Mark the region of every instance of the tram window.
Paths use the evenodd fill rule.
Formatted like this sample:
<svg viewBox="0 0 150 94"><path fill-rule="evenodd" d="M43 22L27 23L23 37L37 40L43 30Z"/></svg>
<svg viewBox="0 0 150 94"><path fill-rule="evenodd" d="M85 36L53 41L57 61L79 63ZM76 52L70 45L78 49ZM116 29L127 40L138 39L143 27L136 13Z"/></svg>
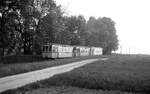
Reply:
<svg viewBox="0 0 150 94"><path fill-rule="evenodd" d="M52 52L55 52L55 49L52 49Z"/></svg>
<svg viewBox="0 0 150 94"><path fill-rule="evenodd" d="M49 46L49 51L50 53L52 49L51 48L53 47Z"/></svg>
<svg viewBox="0 0 150 94"><path fill-rule="evenodd" d="M45 46L45 50L47 53L48 49L48 46Z"/></svg>
<svg viewBox="0 0 150 94"><path fill-rule="evenodd" d="M45 46L43 46L43 53L45 50Z"/></svg>
<svg viewBox="0 0 150 94"><path fill-rule="evenodd" d="M62 46L61 51L62 52L64 52L64 48Z"/></svg>
<svg viewBox="0 0 150 94"><path fill-rule="evenodd" d="M52 52L57 52L58 47L57 49L57 47L53 47L52 50Z"/></svg>
<svg viewBox="0 0 150 94"><path fill-rule="evenodd" d="M53 47L52 52L55 52L55 47Z"/></svg>
<svg viewBox="0 0 150 94"><path fill-rule="evenodd" d="M46 52L48 48L48 46L43 46L43 52Z"/></svg>

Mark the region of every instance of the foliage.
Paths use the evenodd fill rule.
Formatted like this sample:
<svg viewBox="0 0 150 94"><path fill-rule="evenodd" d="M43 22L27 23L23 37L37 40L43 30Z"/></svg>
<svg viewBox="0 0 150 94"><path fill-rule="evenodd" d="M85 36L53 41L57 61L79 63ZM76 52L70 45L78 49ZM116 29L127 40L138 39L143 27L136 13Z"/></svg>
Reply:
<svg viewBox="0 0 150 94"><path fill-rule="evenodd" d="M70 72L65 73L58 75L56 75L48 79L31 84L18 89L15 91L21 91L25 92L36 89L37 90L43 88L43 89L55 86L61 86L66 87L70 86L74 87L90 89L97 90L119 91L122 91L121 93L114 93L117 94L122 94L123 91L125 92L129 92L129 94L149 94L150 92L150 88L149 90L150 84L150 73L149 75L150 67L150 56L134 55L114 55L110 56L111 55L107 56L109 59L105 61L96 61L95 63L89 64L80 68L74 70ZM40 63L39 63L34 66L38 66L38 64L42 64L44 65L46 64ZM46 65L46 66L51 64L53 64L48 62ZM62 63L66 62L64 59L64 61L60 60Z"/></svg>
<svg viewBox="0 0 150 94"><path fill-rule="evenodd" d="M24 51L24 54L41 54L41 48L44 42L45 43L50 42L67 44L72 45L96 46L101 47L102 47L105 54L110 54L112 50L117 50L118 46L118 41L116 33L115 24L115 22L111 19L106 17L95 19L97 18L92 17L86 22L85 17L80 15L78 16L64 16L64 12L61 8L61 6L56 5L56 2L52 0L1 0L0 7L0 49L1 55L8 54L20 54Z"/></svg>
<svg viewBox="0 0 150 94"><path fill-rule="evenodd" d="M68 31L69 32L71 36L70 37L70 44L73 45L85 45L85 41L83 40L84 36L85 28L86 21L84 17L82 16L73 16L69 17L66 17L66 21L65 25L66 27L66 31Z"/></svg>
<svg viewBox="0 0 150 94"><path fill-rule="evenodd" d="M87 40L87 44L93 46L99 46L103 48L103 53L106 54L110 54L111 52L111 51L119 49L118 48L118 41L116 33L115 24L116 23L109 18L104 17L102 18L95 19L94 17L90 17L90 18L87 23L86 26L87 31L89 34Z"/></svg>
<svg viewBox="0 0 150 94"><path fill-rule="evenodd" d="M45 39L45 42L58 42L57 40L60 32L64 30L63 20L62 17L63 13L61 12L60 7L55 5L54 7L53 5L53 9L52 7L50 11L52 11L44 17L42 18L44 19L41 19L40 27L40 31L42 31L44 39Z"/></svg>
<svg viewBox="0 0 150 94"><path fill-rule="evenodd" d="M2 0L1 3L0 11L1 15L0 20L1 25L0 30L0 37L1 35L0 44L0 48L4 51L4 48L7 48L8 49L8 53L14 51L16 54L22 45L21 36L21 34L22 30L21 32L22 25L21 24L21 19L20 10L19 10L21 6L21 4L17 3L20 1L18 0L12 0L14 1L8 0ZM4 53L4 52L2 52L2 56Z"/></svg>
<svg viewBox="0 0 150 94"><path fill-rule="evenodd" d="M36 70L38 70L51 67L61 65L67 64L71 62L73 62L89 59L96 58L100 56L93 56L95 57L91 56L93 57L89 56L85 57L69 58L52 60L43 59L41 55L17 55L15 56L5 56L1 62L0 60L0 78L2 77L9 76L22 73L29 72Z"/></svg>
<svg viewBox="0 0 150 94"><path fill-rule="evenodd" d="M1 25L0 29L1 29L0 35L2 36L0 40L0 42L1 48L11 50L14 50L15 48L20 50L22 47L24 50L24 54L30 54L33 52L35 52L35 45L38 45L42 43L37 43L36 43L35 39L39 39L40 42L42 41L41 33L39 31L39 23L42 18L50 12L51 7L55 5L55 2L51 0L12 0L2 0L1 7L0 6L1 20L0 18ZM13 51L9 51L11 52ZM14 52L16 52L15 50ZM4 53L3 51L2 53Z"/></svg>

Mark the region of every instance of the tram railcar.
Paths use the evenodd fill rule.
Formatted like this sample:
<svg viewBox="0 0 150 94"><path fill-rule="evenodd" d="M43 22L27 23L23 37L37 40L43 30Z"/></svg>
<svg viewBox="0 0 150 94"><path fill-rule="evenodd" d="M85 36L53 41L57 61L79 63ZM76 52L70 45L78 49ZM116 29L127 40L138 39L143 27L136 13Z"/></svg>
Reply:
<svg viewBox="0 0 150 94"><path fill-rule="evenodd" d="M73 46L68 45L64 45L51 43L49 44L47 44L43 46L43 49L42 54L43 58L59 58L72 57L72 54Z"/></svg>
<svg viewBox="0 0 150 94"><path fill-rule="evenodd" d="M80 47L76 46L74 46L73 51L73 57L79 57L80 55Z"/></svg>
<svg viewBox="0 0 150 94"><path fill-rule="evenodd" d="M80 49L80 56L89 56L90 52L90 47L80 46L77 47Z"/></svg>
<svg viewBox="0 0 150 94"><path fill-rule="evenodd" d="M65 45L59 44L50 43L43 45L43 47L42 54L43 58L60 58L73 57L88 56L102 55L102 51L103 49L99 47L95 47L79 46L75 46Z"/></svg>
<svg viewBox="0 0 150 94"><path fill-rule="evenodd" d="M91 57L92 56L97 55L102 55L103 49L100 47L91 47L90 52Z"/></svg>

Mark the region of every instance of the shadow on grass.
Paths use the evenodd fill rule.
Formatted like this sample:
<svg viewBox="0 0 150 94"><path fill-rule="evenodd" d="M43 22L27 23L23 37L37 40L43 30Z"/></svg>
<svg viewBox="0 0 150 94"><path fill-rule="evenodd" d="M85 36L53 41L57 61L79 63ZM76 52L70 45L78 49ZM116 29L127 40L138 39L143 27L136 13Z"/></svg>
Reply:
<svg viewBox="0 0 150 94"><path fill-rule="evenodd" d="M24 92L29 91L34 89L43 88L47 88L53 86L70 86L89 89L93 89L100 90L98 89L105 90L116 90L124 92L129 92L146 94L150 94L150 81L144 81L146 82L140 81L124 80L116 81L118 82L113 81L109 81L105 79L98 79L100 78L96 79L95 77L89 76L88 77L76 75L75 74L72 76L67 73L61 75L57 75L49 79L30 84L31 85L27 85L24 87L19 88L15 90L11 90L1 93L4 94L19 94L16 92Z"/></svg>
<svg viewBox="0 0 150 94"><path fill-rule="evenodd" d="M42 80L40 84L47 86L45 87L53 86L51 85L56 86L64 86L62 85L69 86L73 86L81 88L93 89L112 90L118 90L127 92L144 93L150 94L150 81L139 81L135 79L134 81L132 80L120 80L116 82L114 81L109 81L104 78L105 79L101 79L89 76L87 77L83 77L83 75L81 76L76 75L70 76L72 75L62 74L64 75L54 76L53 78L43 81Z"/></svg>
<svg viewBox="0 0 150 94"><path fill-rule="evenodd" d="M46 80L40 81L36 83L31 84L21 88L18 88L17 91L29 91L33 89L42 88L47 88L53 86L70 86L82 88L92 89L113 90L117 90L125 92L142 93L150 94L150 79L148 79L148 78L144 80L142 75L143 73L148 71L149 70L145 70L148 66L147 62L150 61L149 59L144 61L146 63L143 63L143 56L142 59L138 59L135 57L129 60L129 59L126 55L125 59L124 57L118 58L114 57L115 59L116 60L107 61L103 63L101 62L100 64L99 62L88 66L87 67L83 67L73 71L66 73L58 75L53 76L53 77ZM135 75L130 72L137 73L138 73L138 75L141 75L139 79L135 77L139 77ZM145 77L149 76L149 74L145 74ZM100 67L100 66L107 66L104 68ZM120 71L122 71L123 75L121 74L120 73L119 75ZM114 75L114 71L118 73ZM125 75L127 72L127 74L131 73L130 75ZM104 72L102 75L101 71L105 71ZM131 70L129 72L129 68L130 66ZM110 72L110 74L107 74L105 73ZM108 66L109 64L110 68L108 68ZM140 62L140 63L137 62L141 61ZM139 71L136 70L141 70ZM126 59L126 63L125 61Z"/></svg>

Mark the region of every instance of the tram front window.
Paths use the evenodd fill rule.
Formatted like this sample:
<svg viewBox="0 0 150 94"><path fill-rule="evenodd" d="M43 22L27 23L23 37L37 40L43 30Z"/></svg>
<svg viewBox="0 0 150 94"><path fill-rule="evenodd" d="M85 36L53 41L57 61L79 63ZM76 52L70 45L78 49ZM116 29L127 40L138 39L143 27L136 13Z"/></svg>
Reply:
<svg viewBox="0 0 150 94"><path fill-rule="evenodd" d="M53 51L52 50L52 47L50 45L49 47L49 52Z"/></svg>
<svg viewBox="0 0 150 94"><path fill-rule="evenodd" d="M43 46L43 52L47 52L48 50L48 46Z"/></svg>

